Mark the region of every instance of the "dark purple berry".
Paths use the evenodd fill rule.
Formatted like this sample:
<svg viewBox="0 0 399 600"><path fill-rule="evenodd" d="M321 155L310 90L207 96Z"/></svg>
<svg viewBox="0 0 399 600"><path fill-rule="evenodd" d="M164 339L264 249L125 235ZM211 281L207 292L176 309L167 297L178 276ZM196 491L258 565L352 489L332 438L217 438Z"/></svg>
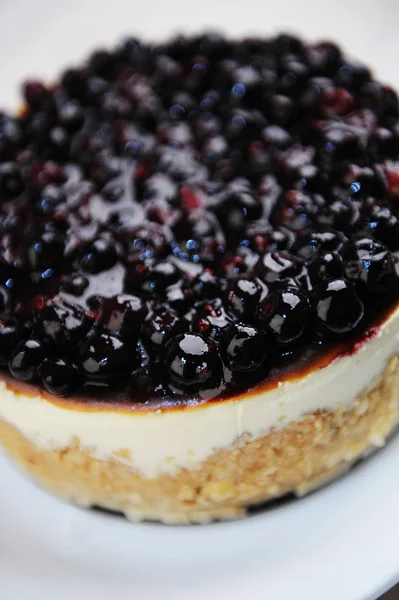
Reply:
<svg viewBox="0 0 399 600"><path fill-rule="evenodd" d="M82 106L75 100L69 100L62 105L59 111L59 118L60 122L69 132L73 132L79 130L83 123L85 118L85 115Z"/></svg>
<svg viewBox="0 0 399 600"><path fill-rule="evenodd" d="M117 253L114 245L106 239L99 238L92 243L87 252L80 261L80 267L85 271L89 273L96 274L109 269L113 267L117 261Z"/></svg>
<svg viewBox="0 0 399 600"><path fill-rule="evenodd" d="M309 323L309 303L305 295L301 293L298 289L288 287L273 290L258 306L257 317L260 326L272 335L278 345L285 346L290 346L297 343L303 336Z"/></svg>
<svg viewBox="0 0 399 600"><path fill-rule="evenodd" d="M344 276L344 264L341 255L337 252L332 252L328 253L322 254L316 256L309 266L309 275L312 283L316 283L321 280L330 279L336 279Z"/></svg>
<svg viewBox="0 0 399 600"><path fill-rule="evenodd" d="M10 372L15 378L24 381L31 381L36 378L38 369L40 365L46 356L47 347L42 342L36 339L32 339L20 342L9 358L8 365Z"/></svg>
<svg viewBox="0 0 399 600"><path fill-rule="evenodd" d="M132 352L122 340L113 334L102 332L104 333L94 333L88 337L86 339L81 346L79 354L82 368L87 378L101 385L106 385L109 380L114 380L126 376L135 360L136 356L135 352Z"/></svg>
<svg viewBox="0 0 399 600"><path fill-rule="evenodd" d="M61 291L76 297L81 297L89 285L89 281L86 277L77 275L75 276L67 276L62 280L62 284Z"/></svg>
<svg viewBox="0 0 399 600"><path fill-rule="evenodd" d="M48 392L55 395L64 396L74 392L81 382L82 378L79 368L73 363L61 358L46 358L40 366L40 374L43 385Z"/></svg>
<svg viewBox="0 0 399 600"><path fill-rule="evenodd" d="M24 191L25 185L22 176L20 167L15 163L11 162L7 162L0 165L0 200L1 202L9 200L20 195Z"/></svg>
<svg viewBox="0 0 399 600"><path fill-rule="evenodd" d="M319 332L322 336L329 337L336 337L348 334L355 329L360 322L364 315L364 307L362 302L356 293L352 284L343 279L334 279L322 282L314 289L314 300L313 300L316 318L316 325Z"/></svg>
<svg viewBox="0 0 399 600"><path fill-rule="evenodd" d="M257 305L261 297L262 293L266 292L258 279L253 278L242 277L231 281L229 283L227 295L227 306L231 311L235 315L241 320L245 322L249 322L253 321L255 314Z"/></svg>
<svg viewBox="0 0 399 600"><path fill-rule="evenodd" d="M35 270L43 270L52 267L58 266L63 257L65 243L65 239L63 235L51 231L47 231L38 239L34 242L28 251L28 254L31 267Z"/></svg>
<svg viewBox="0 0 399 600"><path fill-rule="evenodd" d="M177 335L181 333L187 329L188 323L173 310L157 310L148 316L142 327L142 336L144 345L153 351L158 352L165 349L166 344Z"/></svg>
<svg viewBox="0 0 399 600"><path fill-rule="evenodd" d="M393 262L391 254L386 246L369 238L363 238L345 247L344 253L344 268L346 277L351 280L365 287L369 292L381 294L394 284Z"/></svg>
<svg viewBox="0 0 399 600"><path fill-rule="evenodd" d="M37 314L37 326L40 332L45 336L51 339L59 350L64 352L69 351L73 351L76 346L86 335L90 327L91 322L82 309L67 302L62 300L57 300L44 308Z"/></svg>
<svg viewBox="0 0 399 600"><path fill-rule="evenodd" d="M232 324L226 330L223 337L223 355L228 365L233 372L248 372L259 368L267 360L269 351L266 336L263 331L251 326L240 324Z"/></svg>
<svg viewBox="0 0 399 600"><path fill-rule="evenodd" d="M227 313L220 298L216 298L194 309L194 315L192 321L192 330L212 339L215 341L220 341L223 333L234 320L233 316L227 314Z"/></svg>
<svg viewBox="0 0 399 600"><path fill-rule="evenodd" d="M48 185L43 191L40 199L37 206L40 212L44 215L53 215L64 207L66 202L66 195L62 188L58 187L54 185Z"/></svg>
<svg viewBox="0 0 399 600"><path fill-rule="evenodd" d="M207 339L200 335L186 333L178 336L172 341L169 347L165 358L166 366L172 382L179 387L186 389L195 388L199 389L211 386L214 381L220 377L221 363L215 344L211 340Z"/></svg>
<svg viewBox="0 0 399 600"><path fill-rule="evenodd" d="M241 231L249 221L259 219L262 213L262 206L260 202L250 194L245 192L238 193L238 192L227 197L215 210L216 214L227 236L231 233L237 230Z"/></svg>
<svg viewBox="0 0 399 600"><path fill-rule="evenodd" d="M135 341L139 331L148 311L146 306L142 300L135 296L124 294L111 299L104 299L100 305L100 314L95 324L102 326L106 330L124 337L128 341Z"/></svg>
<svg viewBox="0 0 399 600"><path fill-rule="evenodd" d="M201 274L197 275L192 281L190 287L196 298L198 298L202 300L207 299L211 299L220 294L225 286L225 282L208 270L204 270Z"/></svg>
<svg viewBox="0 0 399 600"><path fill-rule="evenodd" d="M49 92L45 85L41 81L35 80L29 80L24 83L23 88L23 94L26 101L31 107L36 109L42 106L49 96Z"/></svg>
<svg viewBox="0 0 399 600"><path fill-rule="evenodd" d="M173 262L166 261L158 262L153 261L146 264L138 263L128 269L125 279L125 288L128 293L138 293L146 296L153 296L163 292L169 286L177 282L182 274Z"/></svg>
<svg viewBox="0 0 399 600"><path fill-rule="evenodd" d="M268 252L259 258L257 265L257 269L260 279L267 284L278 283L305 283L307 279L307 272L305 264L301 259L291 254L283 252Z"/></svg>

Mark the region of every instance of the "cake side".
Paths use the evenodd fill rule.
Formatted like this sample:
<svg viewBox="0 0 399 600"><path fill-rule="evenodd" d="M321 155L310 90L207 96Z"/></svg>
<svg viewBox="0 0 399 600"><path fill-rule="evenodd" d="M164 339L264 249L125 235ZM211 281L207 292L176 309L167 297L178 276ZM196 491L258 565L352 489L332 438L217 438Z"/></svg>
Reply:
<svg viewBox="0 0 399 600"><path fill-rule="evenodd" d="M141 412L117 411L113 405L87 411L85 403L59 406L42 396L31 397L16 393L4 383L0 395L0 418L17 429L34 444L44 449L65 451L75 443L94 458L121 462L142 476L152 478L164 473L174 473L183 468L196 468L217 450L225 450L238 445L241 439L257 439L267 435L269 431L281 429L307 415L320 411L344 410L353 403L355 398L371 389L382 374L390 357L397 352L399 337L399 308L388 318L374 338L361 346L357 352L337 359L327 366L297 380L281 382L272 390L256 392L228 401L190 406L180 410Z"/></svg>
<svg viewBox="0 0 399 600"><path fill-rule="evenodd" d="M13 425L0 420L0 441L8 453L42 486L65 499L83 506L99 506L122 513L131 520L155 519L168 523L206 522L216 519L227 519L243 516L248 506L255 505L290 492L301 495L325 483L346 470L357 460L380 446L399 422L399 359L393 356L372 389L360 395L348 405L308 414L284 427L251 441L243 437L230 448L216 451L194 469L180 469L173 474L163 474L150 478L141 475L124 462L123 454L107 459L98 459L75 438L67 447L49 449L28 438Z"/></svg>

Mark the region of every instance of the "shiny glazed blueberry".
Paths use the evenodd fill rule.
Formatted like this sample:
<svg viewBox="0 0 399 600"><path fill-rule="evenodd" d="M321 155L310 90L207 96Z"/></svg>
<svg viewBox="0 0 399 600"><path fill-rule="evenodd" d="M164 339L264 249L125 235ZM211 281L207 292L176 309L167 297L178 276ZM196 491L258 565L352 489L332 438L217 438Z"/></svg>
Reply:
<svg viewBox="0 0 399 600"><path fill-rule="evenodd" d="M304 334L309 323L309 302L305 295L296 288L286 287L273 290L258 306L257 317L260 326L274 338L278 345L284 346L288 346L296 344Z"/></svg>
<svg viewBox="0 0 399 600"><path fill-rule="evenodd" d="M362 302L355 292L352 284L342 279L332 279L319 284L314 291L314 305L316 316L316 325L321 334L327 336L342 336L354 330L360 322L364 315L364 306Z"/></svg>
<svg viewBox="0 0 399 600"><path fill-rule="evenodd" d="M344 254L345 274L347 278L353 281L365 286L367 290L376 293L382 293L394 284L393 264L391 254L386 246L369 238L362 238L346 248Z"/></svg>
<svg viewBox="0 0 399 600"><path fill-rule="evenodd" d="M24 381L31 381L36 378L39 367L46 355L47 350L44 344L38 340L34 339L30 339L20 343L11 355L8 364L10 372L15 378Z"/></svg>
<svg viewBox="0 0 399 600"><path fill-rule="evenodd" d="M254 327L245 325L241 324L231 324L224 333L223 342L223 351L225 359L227 363L233 372L249 372L255 370L265 363L269 353L266 335L264 332ZM265 373L267 369L265 366Z"/></svg>
<svg viewBox="0 0 399 600"><path fill-rule="evenodd" d="M252 322L255 316L257 305L261 297L263 289L259 281L255 278L242 277L230 282L227 297L227 304L233 314L234 314L244 322Z"/></svg>
<svg viewBox="0 0 399 600"><path fill-rule="evenodd" d="M72 351L81 340L83 340L90 327L91 323L84 311L80 308L62 300L57 300L51 303L39 312L37 318L37 329L42 335L51 339L59 350L66 352Z"/></svg>
<svg viewBox="0 0 399 600"><path fill-rule="evenodd" d="M110 380L125 376L129 373L129 369L135 358L135 354L130 351L125 343L119 338L113 334L102 332L104 333L94 333L87 338L83 343L80 349L80 355L81 365L84 372L88 379L98 383L105 383Z"/></svg>
<svg viewBox="0 0 399 600"><path fill-rule="evenodd" d="M215 344L210 340L198 334L192 334L186 333L178 336L172 341L168 349L165 360L168 371L172 380L176 385L191 388L196 387L201 389L212 385L212 382L220 376L221 365L219 356Z"/></svg>
<svg viewBox="0 0 399 600"><path fill-rule="evenodd" d="M158 310L148 316L150 317L143 323L142 331L143 343L150 350L157 352L165 349L167 343L177 335L187 329L188 324L173 310Z"/></svg>
<svg viewBox="0 0 399 600"><path fill-rule="evenodd" d="M72 393L76 390L81 382L82 378L79 368L73 363L61 358L46 358L40 366L40 374L43 385L49 393L62 396Z"/></svg>

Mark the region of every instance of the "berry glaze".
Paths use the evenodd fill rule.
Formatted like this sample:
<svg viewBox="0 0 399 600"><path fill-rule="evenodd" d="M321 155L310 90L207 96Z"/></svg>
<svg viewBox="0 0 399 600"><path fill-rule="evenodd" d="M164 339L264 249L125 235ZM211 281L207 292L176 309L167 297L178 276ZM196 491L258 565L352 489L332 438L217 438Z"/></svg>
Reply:
<svg viewBox="0 0 399 600"><path fill-rule="evenodd" d="M375 81L366 66L348 60L333 43L306 44L291 36L235 41L211 34L151 46L129 38L112 51L98 50L80 67L65 71L54 88L33 80L23 84L24 107L18 116L0 115L0 364L7 384L31 388L39 385L45 393L96 402L162 407L235 397L259 386L267 387L355 351L378 331L378 326L397 307L399 287L399 101L394 91Z"/></svg>

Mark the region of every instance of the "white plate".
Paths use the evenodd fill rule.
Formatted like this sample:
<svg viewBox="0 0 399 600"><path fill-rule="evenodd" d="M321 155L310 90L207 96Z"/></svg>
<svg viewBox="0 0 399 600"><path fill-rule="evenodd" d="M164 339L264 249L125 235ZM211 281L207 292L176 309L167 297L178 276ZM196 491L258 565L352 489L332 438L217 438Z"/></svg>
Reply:
<svg viewBox="0 0 399 600"><path fill-rule="evenodd" d="M25 480L4 458L0 456L0 596L1 600L139 599L169 597L177 600L213 598L248 599L364 600L375 597L399 578L399 437L384 449L337 482L305 499L272 509L242 521L198 527L169 527L151 524L130 525L122 519L75 508L54 499ZM196 0L93 1L0 0L0 105L15 106L17 84L27 75L55 76L61 67L79 59L88 49L102 43L112 43L128 32L155 38L177 30L186 31L208 26L221 27L235 34L257 31L265 33L290 28L313 38L330 37L345 45L350 53L375 67L381 78L399 86L398 54L399 44L397 35L399 4L394 0L336 0L326 3L316 0L258 0Z"/></svg>

